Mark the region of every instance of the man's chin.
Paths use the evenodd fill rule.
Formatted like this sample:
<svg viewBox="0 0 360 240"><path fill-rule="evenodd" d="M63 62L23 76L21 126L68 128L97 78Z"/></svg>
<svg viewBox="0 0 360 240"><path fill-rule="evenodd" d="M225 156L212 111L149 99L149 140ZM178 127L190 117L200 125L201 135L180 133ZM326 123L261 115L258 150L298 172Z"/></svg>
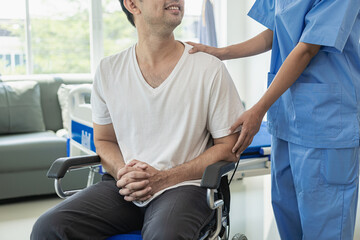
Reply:
<svg viewBox="0 0 360 240"><path fill-rule="evenodd" d="M159 24L159 30L162 29L161 32L164 34L173 33L174 30L180 25L182 21L180 20L177 21L173 20L169 20L167 21L166 22L166 23Z"/></svg>
<svg viewBox="0 0 360 240"><path fill-rule="evenodd" d="M182 21L182 19L178 21L171 21L169 24L169 26L173 27L174 29L180 25Z"/></svg>
<svg viewBox="0 0 360 240"><path fill-rule="evenodd" d="M171 25L176 27L181 24L182 20L183 20L183 16L181 15L177 15L179 16L173 16L167 19L166 21Z"/></svg>

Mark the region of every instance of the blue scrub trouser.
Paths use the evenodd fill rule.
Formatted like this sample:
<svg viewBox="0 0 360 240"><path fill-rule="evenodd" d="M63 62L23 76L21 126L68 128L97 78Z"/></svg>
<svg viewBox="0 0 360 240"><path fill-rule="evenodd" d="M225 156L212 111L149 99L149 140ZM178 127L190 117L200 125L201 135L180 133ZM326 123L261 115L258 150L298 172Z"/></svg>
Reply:
<svg viewBox="0 0 360 240"><path fill-rule="evenodd" d="M322 149L310 148L298 145L273 137L272 140L271 172L272 176L272 204L277 224L281 239L288 240L331 240L352 240L354 233L358 195L359 181L359 147L355 148L341 149Z"/></svg>

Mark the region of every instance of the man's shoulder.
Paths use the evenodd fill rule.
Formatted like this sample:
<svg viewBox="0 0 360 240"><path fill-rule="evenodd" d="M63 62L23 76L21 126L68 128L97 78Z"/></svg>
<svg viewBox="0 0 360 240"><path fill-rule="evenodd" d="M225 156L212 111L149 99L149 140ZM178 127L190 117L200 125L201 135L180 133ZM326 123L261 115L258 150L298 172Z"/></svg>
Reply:
<svg viewBox="0 0 360 240"><path fill-rule="evenodd" d="M214 56L207 53L201 52L196 52L198 53L190 54L189 53L189 58L192 59L194 64L203 66L204 67L208 69L212 69L215 70L220 68L223 64L223 63L221 60ZM187 51L191 49L193 47L190 45L185 43L186 49Z"/></svg>
<svg viewBox="0 0 360 240"><path fill-rule="evenodd" d="M100 63L101 68L106 68L110 67L111 68L115 63L118 67L118 64L123 64L121 63L128 62L131 58L134 45L122 51L117 53L103 58Z"/></svg>

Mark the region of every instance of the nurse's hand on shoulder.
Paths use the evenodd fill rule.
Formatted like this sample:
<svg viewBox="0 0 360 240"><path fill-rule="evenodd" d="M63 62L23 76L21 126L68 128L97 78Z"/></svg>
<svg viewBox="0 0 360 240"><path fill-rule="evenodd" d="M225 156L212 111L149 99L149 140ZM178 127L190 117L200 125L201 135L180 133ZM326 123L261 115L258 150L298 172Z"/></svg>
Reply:
<svg viewBox="0 0 360 240"><path fill-rule="evenodd" d="M188 51L190 52L188 53L192 54L198 52L204 52L214 56L220 59L220 60L224 60L222 56L222 53L221 48L218 48L202 44L191 42L185 42L188 44L194 47Z"/></svg>
<svg viewBox="0 0 360 240"><path fill-rule="evenodd" d="M259 131L264 114L258 111L254 108L250 108L250 109L244 112L231 127L229 131L232 133L238 128L241 126L241 129L239 137L232 150L234 154L235 152L237 157L239 157L242 152L250 145L256 133Z"/></svg>

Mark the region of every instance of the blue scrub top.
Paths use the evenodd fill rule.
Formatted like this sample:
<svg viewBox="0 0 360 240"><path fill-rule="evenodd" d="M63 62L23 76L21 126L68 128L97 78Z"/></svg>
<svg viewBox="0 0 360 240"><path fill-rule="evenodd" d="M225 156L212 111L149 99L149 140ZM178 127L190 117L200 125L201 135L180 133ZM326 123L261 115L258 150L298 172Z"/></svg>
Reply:
<svg viewBox="0 0 360 240"><path fill-rule="evenodd" d="M297 80L273 105L268 112L268 127L271 134L286 141L309 147L320 148L347 148L359 146L360 100L360 0L257 0L249 12L249 16L274 31L270 71L268 75L268 85L269 85L288 55L299 42L321 45L320 51L311 61L306 69Z"/></svg>

